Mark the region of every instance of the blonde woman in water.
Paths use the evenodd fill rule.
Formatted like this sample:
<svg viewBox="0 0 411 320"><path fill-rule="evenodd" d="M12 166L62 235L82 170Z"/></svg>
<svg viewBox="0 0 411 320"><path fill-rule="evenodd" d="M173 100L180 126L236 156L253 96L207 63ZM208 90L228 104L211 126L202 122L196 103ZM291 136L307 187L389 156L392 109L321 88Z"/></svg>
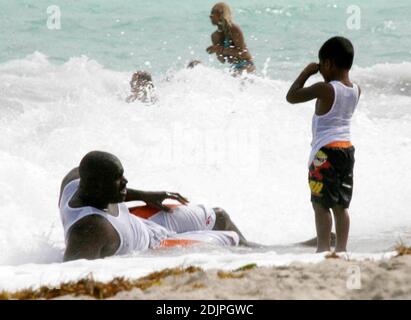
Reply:
<svg viewBox="0 0 411 320"><path fill-rule="evenodd" d="M232 70L235 74L240 74L244 71L250 73L255 71L255 67L250 54L245 43L243 34L240 28L233 21L230 7L225 3L220 2L214 5L211 11L210 18L212 24L217 26L217 30L211 35L212 45L206 49L209 54L216 54L218 60L222 63L228 62L231 66Z"/></svg>

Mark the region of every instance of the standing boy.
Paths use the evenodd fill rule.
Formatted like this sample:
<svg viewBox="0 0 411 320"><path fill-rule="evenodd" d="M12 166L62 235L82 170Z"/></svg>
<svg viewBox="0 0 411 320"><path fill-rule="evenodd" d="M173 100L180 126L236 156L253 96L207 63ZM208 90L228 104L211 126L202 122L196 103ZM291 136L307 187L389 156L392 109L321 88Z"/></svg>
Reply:
<svg viewBox="0 0 411 320"><path fill-rule="evenodd" d="M292 104L306 102L316 98L316 106L312 121L312 149L309 160L309 183L311 191L311 200L315 213L317 236L317 252L330 251L330 241L332 225L331 209L334 215L337 240L335 252L342 252L346 251L350 222L348 210L352 195L353 187L354 147L351 143L350 129L352 116L358 102L360 94L360 88L350 80L349 75L354 56L354 49L351 42L347 39L342 37L333 37L324 43L319 52L319 63L310 63L300 74L291 87L287 95L287 101ZM308 87L304 87L306 80L319 71L324 78L324 82L320 82Z"/></svg>

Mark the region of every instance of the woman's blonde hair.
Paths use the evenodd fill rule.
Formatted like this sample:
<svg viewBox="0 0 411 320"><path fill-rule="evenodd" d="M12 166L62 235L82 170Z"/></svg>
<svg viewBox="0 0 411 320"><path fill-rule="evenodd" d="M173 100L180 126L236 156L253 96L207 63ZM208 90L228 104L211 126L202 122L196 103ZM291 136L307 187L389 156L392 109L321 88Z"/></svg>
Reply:
<svg viewBox="0 0 411 320"><path fill-rule="evenodd" d="M218 10L221 14L222 16L221 27L224 34L227 34L231 35L231 28L233 24L232 12L231 9L228 4L227 4L223 2L218 2L220 3L215 4L212 9L214 10Z"/></svg>

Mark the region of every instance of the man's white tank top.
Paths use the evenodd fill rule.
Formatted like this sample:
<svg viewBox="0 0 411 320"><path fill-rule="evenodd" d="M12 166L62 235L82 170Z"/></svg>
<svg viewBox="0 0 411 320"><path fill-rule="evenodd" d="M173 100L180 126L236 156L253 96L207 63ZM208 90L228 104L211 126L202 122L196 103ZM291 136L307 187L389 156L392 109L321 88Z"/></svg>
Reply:
<svg viewBox="0 0 411 320"><path fill-rule="evenodd" d="M334 102L329 112L323 115L317 115L314 113L312 120L312 133L313 137L311 145L312 147L308 165L310 166L317 152L324 146L336 141L351 141L351 119L358 102L359 96L359 90L357 85L355 84L351 87L346 86L338 81L331 81L330 83L334 89Z"/></svg>
<svg viewBox="0 0 411 320"><path fill-rule="evenodd" d="M72 225L84 217L91 215L98 215L104 217L113 227L118 233L120 240L120 246L114 255L120 255L130 253L133 251L141 251L156 246L162 240L168 237L171 234L166 229L150 221L131 215L125 203L116 204L118 207L118 216L115 216L105 211L89 206L77 208L70 208L69 202L79 187L80 179L72 181L66 185L63 191L60 203L60 213L63 226L66 244L68 239L68 232Z"/></svg>

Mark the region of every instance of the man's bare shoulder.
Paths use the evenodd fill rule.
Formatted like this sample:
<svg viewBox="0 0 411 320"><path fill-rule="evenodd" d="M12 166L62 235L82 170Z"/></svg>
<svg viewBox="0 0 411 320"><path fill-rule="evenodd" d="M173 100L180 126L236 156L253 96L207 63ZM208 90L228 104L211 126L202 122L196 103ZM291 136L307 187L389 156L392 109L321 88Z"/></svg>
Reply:
<svg viewBox="0 0 411 320"><path fill-rule="evenodd" d="M79 259L96 259L114 255L120 244L120 237L109 222L103 217L97 214L92 214L81 219L74 224L68 231L68 239L66 251L64 257L64 261L67 261Z"/></svg>
<svg viewBox="0 0 411 320"><path fill-rule="evenodd" d="M68 235L69 243L72 239L74 242L99 244L104 247L107 243L113 243L119 242L119 237L116 231L109 221L101 215L95 214L91 214L81 219L75 223L69 228Z"/></svg>
<svg viewBox="0 0 411 320"><path fill-rule="evenodd" d="M69 234L70 236L74 234L79 235L86 237L91 237L95 238L101 235L105 235L109 234L114 230L110 223L102 216L98 214L91 214L81 219L75 223L73 225L69 230Z"/></svg>

